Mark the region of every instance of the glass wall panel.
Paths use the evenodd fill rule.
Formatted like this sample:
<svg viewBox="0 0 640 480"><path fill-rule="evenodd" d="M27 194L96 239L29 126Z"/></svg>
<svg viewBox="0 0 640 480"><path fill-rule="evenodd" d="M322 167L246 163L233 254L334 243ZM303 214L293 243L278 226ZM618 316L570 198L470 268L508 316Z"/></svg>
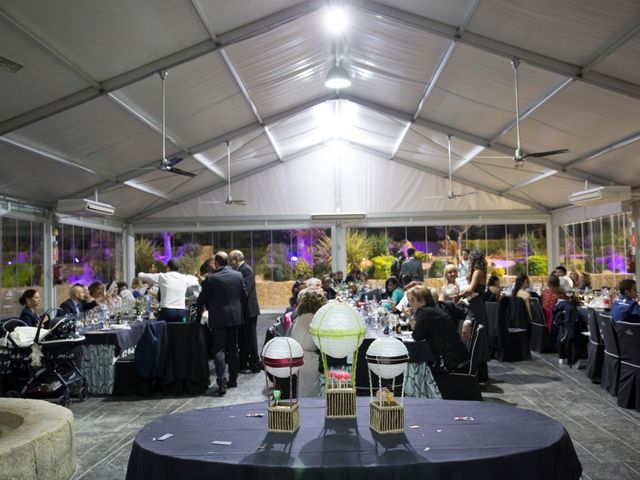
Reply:
<svg viewBox="0 0 640 480"><path fill-rule="evenodd" d="M42 223L6 217L1 217L0 223L0 318L18 315L23 307L17 301L24 291L31 288L38 290L42 293L43 279L42 246L43 228Z"/></svg>
<svg viewBox="0 0 640 480"><path fill-rule="evenodd" d="M597 288L605 286L614 287L621 279L632 276L635 270L634 246L635 238L633 234L633 227L629 213L622 213L579 223L561 225L560 232L560 254L561 262L567 269L592 274L592 287Z"/></svg>

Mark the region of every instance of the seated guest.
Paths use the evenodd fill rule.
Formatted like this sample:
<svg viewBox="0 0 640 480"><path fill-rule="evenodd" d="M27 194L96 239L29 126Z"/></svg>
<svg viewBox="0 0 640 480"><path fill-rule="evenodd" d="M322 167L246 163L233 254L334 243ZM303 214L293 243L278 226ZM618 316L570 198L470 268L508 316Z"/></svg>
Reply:
<svg viewBox="0 0 640 480"><path fill-rule="evenodd" d="M500 278L495 275L491 275L487 282L487 288L484 297L485 302L500 302L501 292Z"/></svg>
<svg viewBox="0 0 640 480"><path fill-rule="evenodd" d="M303 273L299 273L296 278L291 288L292 297L293 296L297 296L294 292L295 290L299 291L302 285L304 289L305 279L305 277Z"/></svg>
<svg viewBox="0 0 640 480"><path fill-rule="evenodd" d="M368 277L366 273L361 271L360 271L357 276L357 282L365 287L368 286Z"/></svg>
<svg viewBox="0 0 640 480"><path fill-rule="evenodd" d="M320 290L322 290L322 281L315 277L313 277L308 279L305 283L305 288Z"/></svg>
<svg viewBox="0 0 640 480"><path fill-rule="evenodd" d="M529 316L529 319L531 319L530 295L527 290L530 285L529 280L527 275L522 273L517 276L512 292L512 296L520 297L523 300Z"/></svg>
<svg viewBox="0 0 640 480"><path fill-rule="evenodd" d="M588 288L591 289L591 283L590 274L586 272L582 272L579 276L577 289L578 288L579 290L583 290Z"/></svg>
<svg viewBox="0 0 640 480"><path fill-rule="evenodd" d="M547 288L542 292L541 299L541 304L545 317L545 324L548 331L551 331L553 315L553 308L560 298L565 298L565 294L560 285L560 280L558 276L554 274L549 276L547 283Z"/></svg>
<svg viewBox="0 0 640 480"><path fill-rule="evenodd" d="M337 270L333 276L333 281L334 285L338 285L344 282L344 275L342 271L339 270L338 272Z"/></svg>
<svg viewBox="0 0 640 480"><path fill-rule="evenodd" d="M413 282L412 276L408 274L404 275L402 275L400 279L400 287L405 291L407 290L407 286Z"/></svg>
<svg viewBox="0 0 640 480"><path fill-rule="evenodd" d="M294 339L302 346L304 354L304 364L300 369L298 374L299 386L299 397L311 397L320 395L320 387L318 371L319 365L319 355L318 350L309 332L309 327L314 315L327 301L321 291L312 289L305 289L300 292L298 302L298 316L291 329L290 336Z"/></svg>
<svg viewBox="0 0 640 480"><path fill-rule="evenodd" d="M328 300L332 300L336 298L337 294L334 288L333 289L333 284L331 278L328 276L324 276L322 280L322 289L324 292L327 299Z"/></svg>
<svg viewBox="0 0 640 480"><path fill-rule="evenodd" d="M158 284L161 298L159 314L157 319L169 321L182 321L190 316L185 303L187 289L192 286L198 286L199 284L197 277L190 275L185 275L179 272L179 264L175 259L171 259L167 264L167 272L154 274L150 273L141 273L137 276L143 281ZM225 266L226 264L226 255L225 257Z"/></svg>
<svg viewBox="0 0 640 480"><path fill-rule="evenodd" d="M28 326L37 327L41 320L41 318L37 312L41 306L41 299L40 294L37 290L31 289L27 289L19 299L19 303L24 306L24 307L20 315L20 319L25 322ZM43 326L48 325L48 317L44 317L43 322Z"/></svg>
<svg viewBox="0 0 640 480"><path fill-rule="evenodd" d="M611 311L611 317L613 322L622 321L627 322L640 323L640 306L637 300L637 289L636 282L631 279L625 279L619 282L618 288L620 293L618 298L614 300Z"/></svg>
<svg viewBox="0 0 640 480"><path fill-rule="evenodd" d="M448 264L444 269L443 280L443 284L441 287L439 295L439 301L458 301L460 298L460 290L457 282L458 272L456 265L452 264Z"/></svg>
<svg viewBox="0 0 640 480"><path fill-rule="evenodd" d="M60 306L64 313L73 315L77 318L81 316L86 311L90 310L98 304L94 301L96 300L88 301L87 300L88 293L82 285L76 284L69 289L69 299L62 303Z"/></svg>
<svg viewBox="0 0 640 480"><path fill-rule="evenodd" d="M578 288L579 280L579 275L577 271L573 270L568 275L572 282L574 288Z"/></svg>
<svg viewBox="0 0 640 480"><path fill-rule="evenodd" d="M136 298L136 299L144 295L141 294L142 283L137 277L132 280L131 290L132 288L132 293L133 297Z"/></svg>
<svg viewBox="0 0 640 480"><path fill-rule="evenodd" d="M427 340L431 347L436 363L433 368L436 371L455 371L463 367L467 360L467 352L448 314L441 309L436 307L432 294L428 288L423 285L418 285L410 289L407 293L414 315L411 325L413 332L412 336L415 341Z"/></svg>
<svg viewBox="0 0 640 480"><path fill-rule="evenodd" d="M397 277L392 276L387 278L385 282L385 290L382 295L382 299L387 299L391 301L391 309L395 308L399 303L404 295L403 289L399 288Z"/></svg>
<svg viewBox="0 0 640 480"><path fill-rule="evenodd" d="M573 282L567 274L567 270L565 266L560 265L555 268L555 274L559 277L560 285L566 293L574 288Z"/></svg>
<svg viewBox="0 0 640 480"><path fill-rule="evenodd" d="M345 282L350 283L354 283L358 281L358 274L360 273L359 269L358 269L354 267L350 271L348 275L345 280Z"/></svg>

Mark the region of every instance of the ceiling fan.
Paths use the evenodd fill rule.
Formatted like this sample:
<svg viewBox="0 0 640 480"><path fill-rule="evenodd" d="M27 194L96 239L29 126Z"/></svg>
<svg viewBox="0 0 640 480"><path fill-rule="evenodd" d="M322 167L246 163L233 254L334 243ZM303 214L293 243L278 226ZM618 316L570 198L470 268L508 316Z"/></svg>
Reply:
<svg viewBox="0 0 640 480"><path fill-rule="evenodd" d="M513 158L516 168L520 168L524 166L524 160L527 158L543 157L548 156L565 153L569 151L568 149L560 149L548 151L529 153L524 153L521 148L520 129L519 95L518 73L518 69L520 62L518 58L512 59L511 64L514 70L514 74L516 118L517 147L514 153Z"/></svg>
<svg viewBox="0 0 640 480"><path fill-rule="evenodd" d="M449 134L447 135L448 155L448 187L449 187L447 195L433 196L423 196L422 199L438 199L445 198L450 199L459 198L472 195L477 195L478 191L474 191L461 194L454 194L452 186L452 168L451 145L451 135Z"/></svg>
<svg viewBox="0 0 640 480"><path fill-rule="evenodd" d="M227 180L228 194L226 199L224 200L201 201L200 204L216 204L223 203L227 205L246 205L246 201L241 199L235 200L232 198L231 189L231 157L230 140L225 141L227 148Z"/></svg>
<svg viewBox="0 0 640 480"><path fill-rule="evenodd" d="M164 172L186 176L191 178L196 176L196 174L182 169L176 168L177 164L184 160L184 157L175 157L171 159L166 159L166 123L165 118L166 114L165 99L165 81L168 74L167 70L160 70L159 75L162 81L162 157L160 167L147 167L137 168L134 170L159 170Z"/></svg>

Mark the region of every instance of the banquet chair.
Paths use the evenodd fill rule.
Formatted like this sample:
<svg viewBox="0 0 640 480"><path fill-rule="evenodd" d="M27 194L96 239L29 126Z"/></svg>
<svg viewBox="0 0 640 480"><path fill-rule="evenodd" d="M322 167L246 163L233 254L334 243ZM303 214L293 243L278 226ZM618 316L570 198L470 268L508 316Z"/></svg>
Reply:
<svg viewBox="0 0 640 480"><path fill-rule="evenodd" d="M600 334L597 322L596 313L594 309L588 307L587 312L587 319L589 331L589 338L587 346L587 355L586 376L594 383L600 383L601 381L604 357L604 343Z"/></svg>
<svg viewBox="0 0 640 480"><path fill-rule="evenodd" d="M479 350L478 348L478 339L484 326L477 323L470 344L470 359L468 369L462 372L434 372L434 378L443 399L450 400L482 400L477 374Z"/></svg>
<svg viewBox="0 0 640 480"><path fill-rule="evenodd" d="M531 359L528 336L527 330L523 328L509 327L510 309L511 302L509 298L500 300L499 309L490 309L495 318L486 321L493 323L497 323L497 331L499 339L499 348L491 353L493 357L500 361L509 362L513 362L527 360ZM522 303L522 307L525 308L522 299L518 298ZM489 308L486 313L489 315Z"/></svg>
<svg viewBox="0 0 640 480"><path fill-rule="evenodd" d="M532 298L531 297L530 302L532 316L531 321L530 335L529 342L530 350L540 353L551 353L549 332L546 327L544 314L540 303L538 299Z"/></svg>
<svg viewBox="0 0 640 480"><path fill-rule="evenodd" d="M615 323L620 355L620 365L618 395L617 404L624 408L633 408L640 411L640 324L619 321Z"/></svg>
<svg viewBox="0 0 640 480"><path fill-rule="evenodd" d="M617 336L615 330L611 317L600 312L597 312L597 318L599 330L604 342L604 357L601 381L601 386L608 391L611 395L616 396L618 393L620 370L620 353Z"/></svg>

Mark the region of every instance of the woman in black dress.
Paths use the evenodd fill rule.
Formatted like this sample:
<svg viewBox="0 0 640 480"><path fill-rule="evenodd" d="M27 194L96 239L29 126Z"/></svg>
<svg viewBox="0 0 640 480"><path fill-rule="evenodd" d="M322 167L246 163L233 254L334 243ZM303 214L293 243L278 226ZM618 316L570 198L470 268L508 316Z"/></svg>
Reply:
<svg viewBox="0 0 640 480"><path fill-rule="evenodd" d="M478 378L480 382L488 380L488 364L489 356L487 330L487 320L484 302L484 296L486 289L487 265L484 252L480 250L474 249L469 253L469 266L470 272L468 276L469 285L460 292L469 301L469 309L473 312L476 322L485 327L481 332L481 336L478 339L479 358L478 373Z"/></svg>

